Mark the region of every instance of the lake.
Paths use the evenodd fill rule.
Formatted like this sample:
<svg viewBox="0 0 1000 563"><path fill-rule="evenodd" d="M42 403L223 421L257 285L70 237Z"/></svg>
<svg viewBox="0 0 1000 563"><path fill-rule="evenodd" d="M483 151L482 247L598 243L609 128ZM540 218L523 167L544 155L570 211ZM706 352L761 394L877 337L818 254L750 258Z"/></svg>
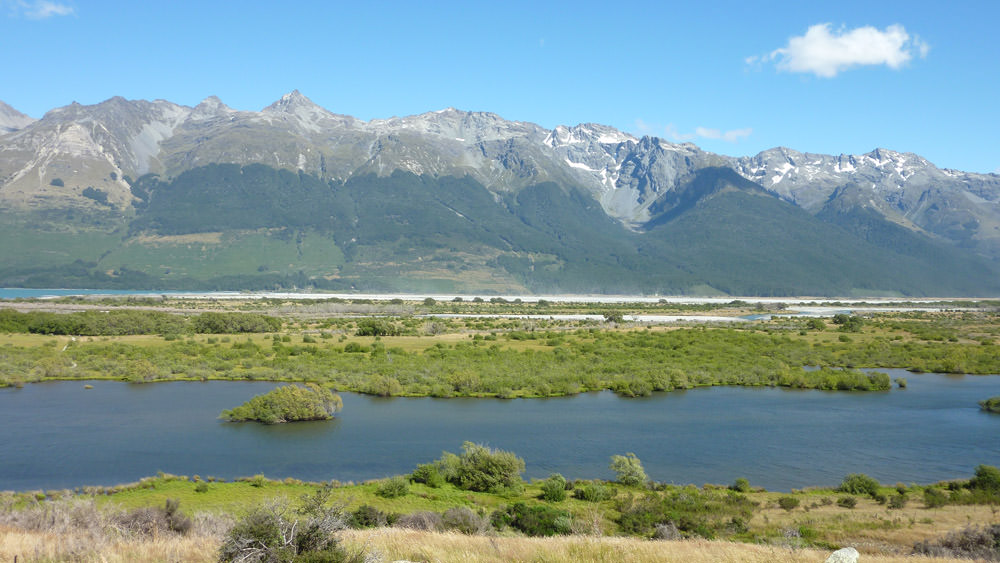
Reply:
<svg viewBox="0 0 1000 563"><path fill-rule="evenodd" d="M728 483L745 476L753 485L781 491L812 485L836 485L846 473L864 472L886 483L924 483L970 476L977 464L1000 465L1000 416L980 411L976 401L1000 394L999 376L949 376L889 370L891 377L906 376L909 388L876 393L799 391L765 388L714 387L626 400L606 391L556 399L490 399L378 398L344 392L344 408L337 420L269 426L220 422L217 414L277 385L272 383L230 382L173 382L142 384L104 381L33 383L21 389L0 389L0 490L54 489L131 482L158 472L230 478L261 473L273 478L362 480L408 473L419 463L433 461L445 450L458 453L466 440L516 452L527 461L526 477L540 478L557 471L569 478L614 478L608 467L610 455L636 452L652 479L682 484Z"/></svg>

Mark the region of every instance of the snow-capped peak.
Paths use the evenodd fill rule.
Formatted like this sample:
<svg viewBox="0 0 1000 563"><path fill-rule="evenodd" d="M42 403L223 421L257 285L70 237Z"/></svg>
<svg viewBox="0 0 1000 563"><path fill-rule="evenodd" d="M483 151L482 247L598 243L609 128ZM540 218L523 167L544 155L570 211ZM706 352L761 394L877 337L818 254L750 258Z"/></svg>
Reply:
<svg viewBox="0 0 1000 563"><path fill-rule="evenodd" d="M543 142L553 148L564 146L584 143L617 144L625 142L638 142L636 138L609 126L591 123L585 123L570 127L559 125L548 134Z"/></svg>

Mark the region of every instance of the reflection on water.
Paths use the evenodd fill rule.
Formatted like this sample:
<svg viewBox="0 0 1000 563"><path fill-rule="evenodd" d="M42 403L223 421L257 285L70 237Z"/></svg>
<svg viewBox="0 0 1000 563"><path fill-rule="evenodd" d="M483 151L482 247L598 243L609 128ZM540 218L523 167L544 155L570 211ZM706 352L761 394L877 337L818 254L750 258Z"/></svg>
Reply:
<svg viewBox="0 0 1000 563"><path fill-rule="evenodd" d="M1000 417L980 411L976 401L1000 394L1000 376L945 376L889 370L891 377L906 376L908 389L876 393L804 391L723 387L668 393L640 399L622 399L608 392L541 400L444 399L383 399L344 393L344 408L337 420L269 426L218 421L217 414L275 386L269 383L234 382L130 384L115 382L88 382L95 388L85 391L83 382L44 383L0 391L0 489L44 489L129 482L159 472L227 478L257 474L313 480L361 480L407 473L418 464L438 458L443 450L458 452L466 439L513 451L527 460L527 477L543 477L557 471L570 478L612 478L607 459L614 454L636 452L652 479L677 483L727 483L744 476L755 485L779 490L837 483L846 473L865 472L884 482L927 482L970 475L977 464L1000 465Z"/></svg>

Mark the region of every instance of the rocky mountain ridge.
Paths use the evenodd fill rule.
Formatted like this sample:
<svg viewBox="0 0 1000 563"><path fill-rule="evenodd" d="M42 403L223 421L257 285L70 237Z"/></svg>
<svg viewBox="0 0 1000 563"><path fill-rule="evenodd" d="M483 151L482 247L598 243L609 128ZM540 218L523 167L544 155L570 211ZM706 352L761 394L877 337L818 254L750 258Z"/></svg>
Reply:
<svg viewBox="0 0 1000 563"><path fill-rule="evenodd" d="M234 110L212 95L193 108L166 101L125 100L119 96L89 107L75 104L55 109L36 121L3 104L0 108L0 205L12 208L43 208L94 205L83 193L88 187L106 194L106 204L125 209L136 203L129 181L151 172L169 178L207 163L264 164L341 182L368 173L387 176L398 170L434 177L469 176L497 194L517 192L527 186L547 182L583 189L599 202L605 213L633 231L641 231L671 208L669 203L695 171L714 166L726 166L785 200L817 215L826 207L870 209L894 223L996 258L1000 257L1000 176L940 169L918 155L878 149L863 155L820 155L774 147L751 157L730 157L707 152L690 143L672 143L658 137L636 137L607 126L589 123L549 130L532 123L506 120L496 114L448 109L411 116L367 121L329 112L295 90L258 112Z"/></svg>

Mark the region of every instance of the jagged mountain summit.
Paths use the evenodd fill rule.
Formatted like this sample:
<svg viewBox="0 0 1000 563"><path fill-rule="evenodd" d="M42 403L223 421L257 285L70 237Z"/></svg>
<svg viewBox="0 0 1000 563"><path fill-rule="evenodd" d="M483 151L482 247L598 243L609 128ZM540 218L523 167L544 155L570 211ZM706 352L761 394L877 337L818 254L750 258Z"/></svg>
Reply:
<svg viewBox="0 0 1000 563"><path fill-rule="evenodd" d="M428 199L450 212L442 221L470 221L480 229L538 228L538 237L585 237L576 230L607 224L604 242L616 240L607 250L620 261L678 220L735 191L786 203L811 220L851 232L860 241L895 253L927 244L959 249L958 256L977 254L988 265L1000 258L1000 176L939 169L919 156L878 149L865 155L817 155L776 147L752 157L735 158L707 152L690 143L677 144L656 137L639 137L593 122L547 129L532 123L507 120L493 113L446 109L417 115L367 121L330 112L295 90L258 112L234 110L212 95L192 108L165 101L126 100L118 97L90 106L75 104L54 109L35 121L0 103L0 208L10 213L34 213L49 210L93 217L114 210L132 224L124 244L135 246L138 234L220 232L215 226L182 221L181 193L190 202L214 193L203 205L218 205L236 193L257 194L252 222L218 219L229 231L289 228L301 215L262 213L255 206L274 196L273 189L300 190L315 203L306 216L321 208L325 218L299 227L331 233L359 234L337 221L360 221L371 198L384 189L404 189L413 209L422 209ZM555 257L549 269L571 270L557 247L541 253L537 239L518 245L511 234L495 239L480 234L473 237L487 246L477 250L483 268L518 278L506 286L529 285L538 264L518 262L527 255ZM527 208L543 195L547 203L587 215L592 224L571 226L554 210L543 218ZM334 238L332 244L351 261L358 237ZM481 188L486 197L463 214L461 199ZM392 219L406 226L417 223L407 209L396 209ZM479 187L443 198L452 181ZM423 192L397 178L406 173L424 182ZM373 242L366 259L384 255L385 247ZM685 283L717 287L699 273ZM245 185L247 169L268 188ZM444 239L422 242L429 248L455 247ZM353 193L348 189L368 182L371 193ZM287 171L307 179L292 181L278 172ZM235 180L219 171L241 170ZM522 222L508 225L505 213ZM159 266L138 268L150 275ZM322 183L332 193L315 192ZM380 214L372 207L369 221Z"/></svg>
<svg viewBox="0 0 1000 563"><path fill-rule="evenodd" d="M18 111L4 102L0 101L0 134L9 133L25 127L36 120Z"/></svg>

